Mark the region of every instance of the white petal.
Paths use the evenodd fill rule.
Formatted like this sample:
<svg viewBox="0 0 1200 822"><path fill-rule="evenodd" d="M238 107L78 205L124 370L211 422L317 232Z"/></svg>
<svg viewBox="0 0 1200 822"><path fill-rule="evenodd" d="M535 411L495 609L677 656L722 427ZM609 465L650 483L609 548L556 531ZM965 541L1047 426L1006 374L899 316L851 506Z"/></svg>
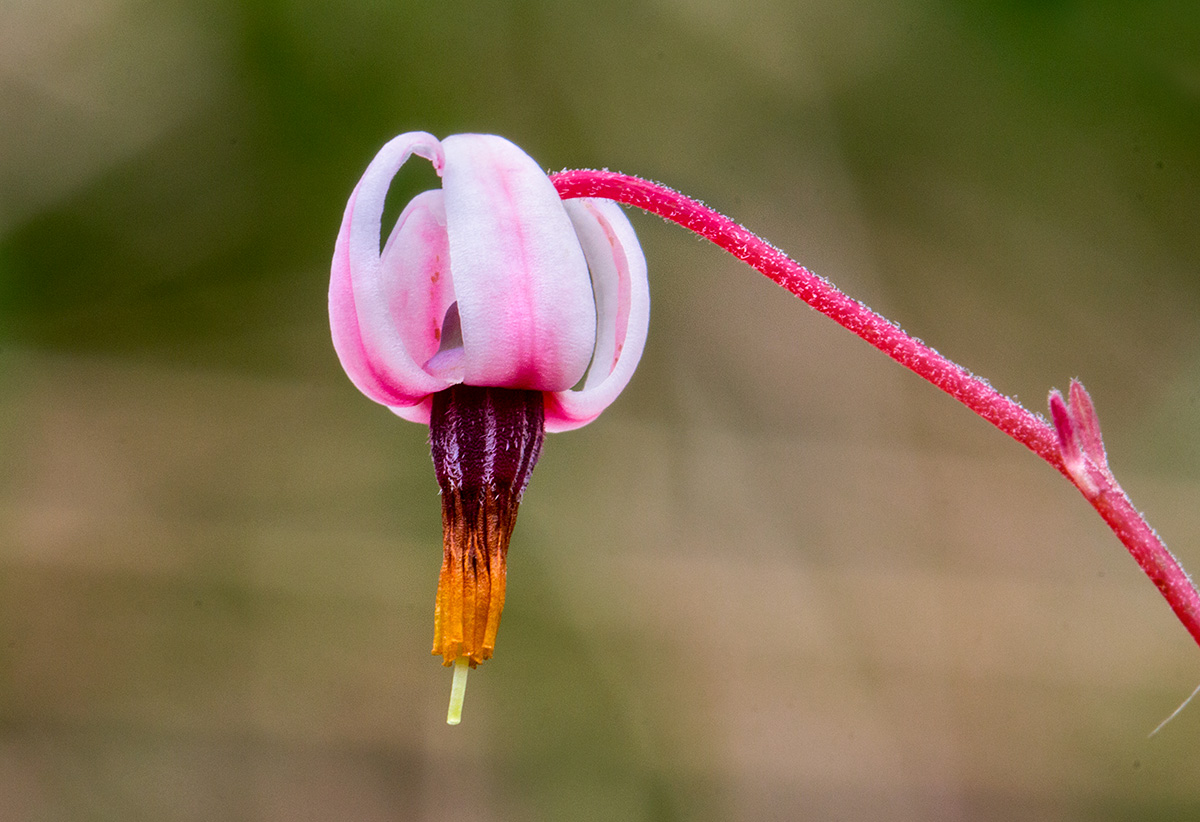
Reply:
<svg viewBox="0 0 1200 822"><path fill-rule="evenodd" d="M646 262L632 228L620 207L613 201L583 198L564 201L589 264L597 309L597 337L594 356L583 387L580 391L565 390L547 396L546 431L563 431L579 427L596 418L619 394L630 380L643 352L649 324L649 292Z"/></svg>
<svg viewBox="0 0 1200 822"><path fill-rule="evenodd" d="M587 264L563 204L545 173L529 156L505 139L489 135L454 135L442 142L446 159L443 180L452 269L464 340L464 380L467 384L558 391L574 385L585 373L595 341L595 310Z"/></svg>
<svg viewBox="0 0 1200 822"><path fill-rule="evenodd" d="M383 206L391 181L404 162L414 153L431 160L438 170L444 165L440 143L431 135L415 131L392 139L376 155L349 199L335 249L330 286L330 317L335 349L350 379L370 398L396 408L420 402L427 395L450 384L426 373L406 346L406 339L388 302L397 293L386 279L379 249Z"/></svg>

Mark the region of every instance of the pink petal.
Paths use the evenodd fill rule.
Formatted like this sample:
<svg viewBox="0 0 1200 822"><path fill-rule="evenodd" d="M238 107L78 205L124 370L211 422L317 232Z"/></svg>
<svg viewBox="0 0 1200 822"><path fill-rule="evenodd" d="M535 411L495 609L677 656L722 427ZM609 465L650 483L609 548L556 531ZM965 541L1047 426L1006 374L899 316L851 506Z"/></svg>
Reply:
<svg viewBox="0 0 1200 822"><path fill-rule="evenodd" d="M429 368L429 363L442 345L442 326L447 310L455 300L442 192L438 190L420 193L404 208L382 254L382 287L385 293L391 322L401 337L407 354L424 370L444 379L453 378Z"/></svg>
<svg viewBox="0 0 1200 822"><path fill-rule="evenodd" d="M464 341L464 380L466 384L558 391L571 387L585 374L595 340L596 317L587 265L567 212L547 176L527 154L505 139L489 135L454 135L441 142L446 158L443 179L450 253Z"/></svg>
<svg viewBox="0 0 1200 822"><path fill-rule="evenodd" d="M415 405L404 407L391 407L391 411L406 421L427 425L430 423L432 403L432 395L428 395L420 402Z"/></svg>
<svg viewBox="0 0 1200 822"><path fill-rule="evenodd" d="M546 397L546 431L563 431L579 427L596 418L622 391L632 376L643 352L649 321L649 293L646 262L632 228L620 207L612 201L596 199L572 199L565 202L590 269L598 319L595 352L582 389L560 391Z"/></svg>
<svg viewBox="0 0 1200 822"><path fill-rule="evenodd" d="M331 328L335 349L350 379L368 397L391 407L411 406L450 384L425 372L406 347L406 338L414 335L402 329L388 302L390 297L379 252L383 206L392 179L406 160L414 153L429 159L439 170L444 164L441 146L431 134L415 132L398 136L385 145L375 157L349 199L335 248L329 297Z"/></svg>

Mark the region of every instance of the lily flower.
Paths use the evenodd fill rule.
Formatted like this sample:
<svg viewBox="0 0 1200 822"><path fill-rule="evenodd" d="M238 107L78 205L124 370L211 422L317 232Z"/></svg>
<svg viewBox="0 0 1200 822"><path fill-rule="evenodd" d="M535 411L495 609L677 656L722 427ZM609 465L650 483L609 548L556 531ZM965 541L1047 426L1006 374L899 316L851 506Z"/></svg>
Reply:
<svg viewBox="0 0 1200 822"><path fill-rule="evenodd" d="M334 348L349 378L365 395L405 419L430 425L431 449L443 506L443 562L436 601L434 651L448 665L459 661L456 678L492 655L504 598L506 553L518 506L547 431L566 431L591 422L614 400L631 378L644 347L650 310L646 263L635 235L620 206L608 199L561 199L546 173L518 147L499 136L466 134L439 140L425 132L410 132L394 138L379 151L350 196L335 247L328 298ZM443 187L416 195L403 210L385 242L381 242L385 198L394 176L414 153L433 163Z"/></svg>

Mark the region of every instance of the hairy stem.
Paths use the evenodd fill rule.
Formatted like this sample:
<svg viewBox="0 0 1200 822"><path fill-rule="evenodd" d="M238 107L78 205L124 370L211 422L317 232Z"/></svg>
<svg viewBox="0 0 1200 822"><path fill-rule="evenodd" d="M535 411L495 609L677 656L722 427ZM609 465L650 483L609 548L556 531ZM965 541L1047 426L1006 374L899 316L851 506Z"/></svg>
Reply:
<svg viewBox="0 0 1200 822"><path fill-rule="evenodd" d="M679 224L720 246L910 370L934 384L1042 458L1076 485L1151 578L1193 638L1200 644L1200 593L1169 550L1132 504L1108 470L1084 474L1064 462L1064 430L1051 424L906 332L891 322L799 264L760 237L716 211L665 186L635 177L607 171L573 170L550 175L561 198L594 197L609 199L639 208ZM1092 411L1090 436L1099 444L1099 430ZM1060 409L1055 409L1055 424L1060 423Z"/></svg>

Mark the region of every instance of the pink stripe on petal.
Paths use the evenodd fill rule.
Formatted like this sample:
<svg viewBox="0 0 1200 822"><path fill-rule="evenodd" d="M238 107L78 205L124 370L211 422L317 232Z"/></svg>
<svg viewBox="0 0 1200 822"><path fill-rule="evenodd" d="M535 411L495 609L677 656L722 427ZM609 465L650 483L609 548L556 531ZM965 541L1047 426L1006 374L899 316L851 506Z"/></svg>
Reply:
<svg viewBox="0 0 1200 822"><path fill-rule="evenodd" d="M586 262L562 203L545 173L529 156L504 138L488 135L454 135L442 142L446 160L443 176L449 244L464 341L464 380L466 384L557 391L573 386L586 370L595 341L595 311Z"/></svg>

